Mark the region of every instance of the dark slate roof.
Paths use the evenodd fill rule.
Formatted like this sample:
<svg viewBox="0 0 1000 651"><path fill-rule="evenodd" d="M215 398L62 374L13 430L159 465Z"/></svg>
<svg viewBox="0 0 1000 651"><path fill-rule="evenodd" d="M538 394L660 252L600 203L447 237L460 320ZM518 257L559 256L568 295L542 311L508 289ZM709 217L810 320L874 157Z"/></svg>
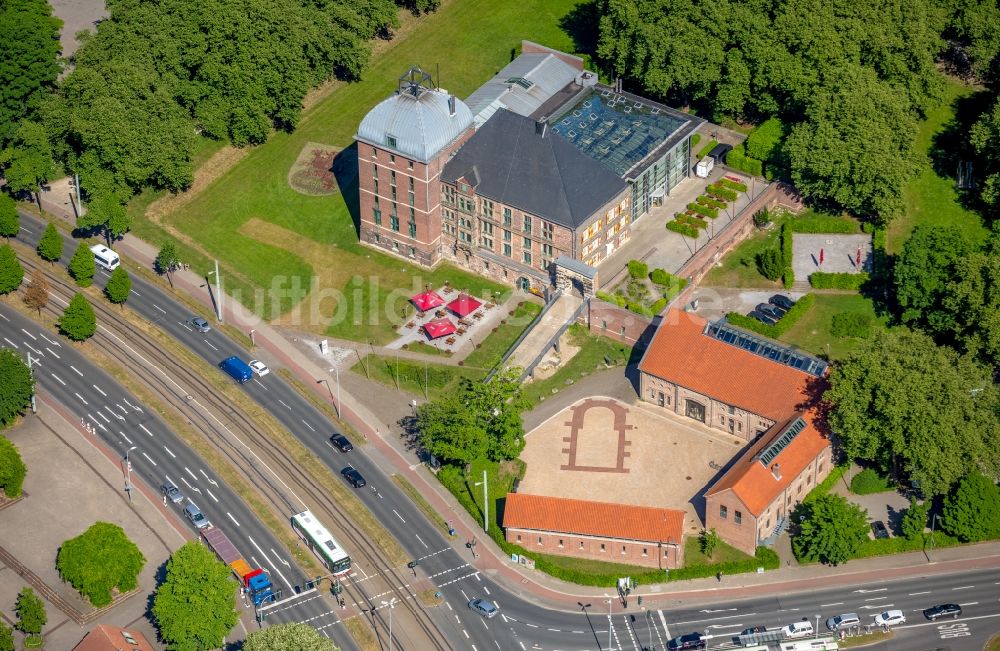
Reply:
<svg viewBox="0 0 1000 651"><path fill-rule="evenodd" d="M583 153L549 127L504 109L496 112L444 167L443 180L453 184L463 177L474 187L477 194L501 202L574 230L628 187L626 182L596 161Z"/></svg>

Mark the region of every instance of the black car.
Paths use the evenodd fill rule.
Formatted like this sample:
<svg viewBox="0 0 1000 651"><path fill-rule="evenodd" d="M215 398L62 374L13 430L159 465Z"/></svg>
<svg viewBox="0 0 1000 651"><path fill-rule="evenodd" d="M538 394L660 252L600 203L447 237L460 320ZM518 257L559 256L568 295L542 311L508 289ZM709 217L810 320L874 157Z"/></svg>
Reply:
<svg viewBox="0 0 1000 651"><path fill-rule="evenodd" d="M353 450L353 445L346 437L340 434L334 434L330 439L331 444L344 453Z"/></svg>
<svg viewBox="0 0 1000 651"><path fill-rule="evenodd" d="M701 633L691 633L669 640L667 647L671 651L675 650L694 649L706 649L706 644Z"/></svg>
<svg viewBox="0 0 1000 651"><path fill-rule="evenodd" d="M889 532L885 524L881 521L873 521L871 525L872 530L876 539L887 539L890 537Z"/></svg>
<svg viewBox="0 0 1000 651"><path fill-rule="evenodd" d="M767 315L776 320L779 320L785 313L785 311L778 307L767 303L761 303L756 306L755 311Z"/></svg>
<svg viewBox="0 0 1000 651"><path fill-rule="evenodd" d="M962 613L962 608L957 604L942 604L924 610L923 613L926 618L931 621L934 621L942 617L950 617L954 619L959 617Z"/></svg>
<svg viewBox="0 0 1000 651"><path fill-rule="evenodd" d="M796 303L786 296L780 294L776 294L769 298L769 303L787 311Z"/></svg>
<svg viewBox="0 0 1000 651"><path fill-rule="evenodd" d="M366 482L362 475L353 466L346 466L341 472L343 477L356 488L365 487Z"/></svg>
<svg viewBox="0 0 1000 651"><path fill-rule="evenodd" d="M760 312L756 310L753 310L746 315L747 317L755 319L767 325L774 325L777 321L768 315Z"/></svg>
<svg viewBox="0 0 1000 651"><path fill-rule="evenodd" d="M746 636L767 632L767 627L760 625L747 628L742 631L741 635Z"/></svg>

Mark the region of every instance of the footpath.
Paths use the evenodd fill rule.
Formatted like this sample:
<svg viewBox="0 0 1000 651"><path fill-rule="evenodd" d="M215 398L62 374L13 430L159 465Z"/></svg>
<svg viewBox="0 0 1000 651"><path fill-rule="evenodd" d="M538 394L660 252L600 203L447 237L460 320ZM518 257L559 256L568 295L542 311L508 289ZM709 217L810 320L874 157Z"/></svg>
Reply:
<svg viewBox="0 0 1000 651"><path fill-rule="evenodd" d="M388 414L398 415L398 406L401 396L390 387L367 381L364 393L340 392L341 418L363 436L390 466L382 469L400 474L416 488L444 520L451 521L457 532L451 545L466 555L471 565L500 582L513 593L543 607L576 610L578 600L612 595L612 589L575 586L514 563L502 550L484 536L479 525L441 485L405 442L401 426ZM685 603L707 603L756 596L880 582L895 578L925 576L970 570L1000 567L1000 542L987 543L852 561L836 568L822 565L788 566L762 573L729 576L641 586L631 595L644 597L644 606L653 609ZM248 335L252 329L255 346L266 350L321 399L336 407L336 401L325 385L317 384L316 378L328 376L329 363L313 356L236 301L224 296L222 301L224 322L239 328ZM214 312L215 306L205 288L206 279L188 270L172 273L173 292L185 294ZM151 270L158 250L151 244L129 234L115 244L115 250ZM45 209L72 220L71 208L54 202ZM476 538L475 559L465 544ZM618 601L615 609L624 610Z"/></svg>

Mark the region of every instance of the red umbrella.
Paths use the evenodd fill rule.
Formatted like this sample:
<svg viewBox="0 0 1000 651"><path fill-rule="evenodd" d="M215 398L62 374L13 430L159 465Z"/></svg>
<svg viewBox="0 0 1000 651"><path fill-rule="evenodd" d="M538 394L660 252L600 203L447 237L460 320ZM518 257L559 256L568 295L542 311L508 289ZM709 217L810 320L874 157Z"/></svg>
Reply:
<svg viewBox="0 0 1000 651"><path fill-rule="evenodd" d="M435 339L455 333L456 329L455 325L449 320L445 318L441 318L427 322L424 326L424 330L430 339Z"/></svg>
<svg viewBox="0 0 1000 651"><path fill-rule="evenodd" d="M447 308L461 318L462 318L478 309L483 303L468 295L464 293L447 305Z"/></svg>
<svg viewBox="0 0 1000 651"><path fill-rule="evenodd" d="M856 257L856 266L860 266L861 264L861 247L858 247Z"/></svg>
<svg viewBox="0 0 1000 651"><path fill-rule="evenodd" d="M411 297L411 300L419 311L428 311L444 304L444 300L434 291L428 291Z"/></svg>
<svg viewBox="0 0 1000 651"><path fill-rule="evenodd" d="M819 264L822 265L824 261L824 250L822 247L819 254Z"/></svg>

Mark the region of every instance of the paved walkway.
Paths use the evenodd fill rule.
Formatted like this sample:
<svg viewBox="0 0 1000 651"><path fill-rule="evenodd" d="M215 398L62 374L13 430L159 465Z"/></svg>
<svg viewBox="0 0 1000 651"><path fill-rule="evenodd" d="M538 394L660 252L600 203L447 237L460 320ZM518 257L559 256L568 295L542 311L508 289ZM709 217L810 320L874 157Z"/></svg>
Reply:
<svg viewBox="0 0 1000 651"><path fill-rule="evenodd" d="M507 361L507 366L525 369L540 355L543 349L569 320L582 303L582 298L567 292L559 296L543 316L534 326L531 331L518 346Z"/></svg>

